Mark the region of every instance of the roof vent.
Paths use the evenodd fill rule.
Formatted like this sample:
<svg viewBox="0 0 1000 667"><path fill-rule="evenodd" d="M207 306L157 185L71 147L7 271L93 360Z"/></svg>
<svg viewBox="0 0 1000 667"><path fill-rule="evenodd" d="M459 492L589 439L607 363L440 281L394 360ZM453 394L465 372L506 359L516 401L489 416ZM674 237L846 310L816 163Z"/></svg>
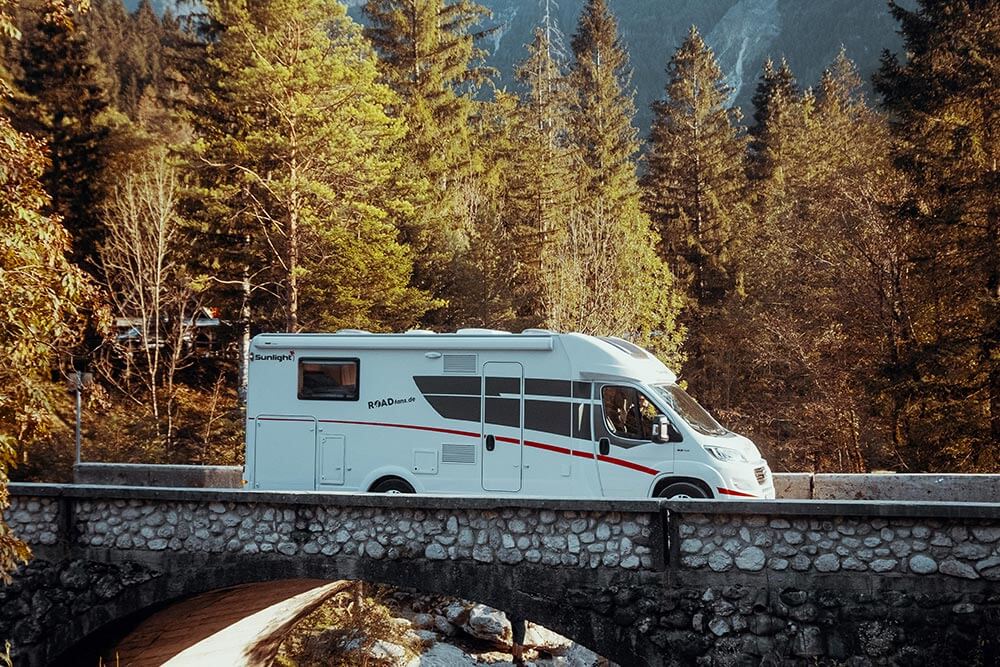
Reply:
<svg viewBox="0 0 1000 667"><path fill-rule="evenodd" d="M445 354L443 357L443 369L445 373L455 373L472 374L476 373L477 367L477 354Z"/></svg>
<svg viewBox="0 0 1000 667"><path fill-rule="evenodd" d="M341 329L335 332L337 334L351 335L362 334L370 334L370 331L357 329L353 329L347 328L349 329Z"/></svg>
<svg viewBox="0 0 1000 667"><path fill-rule="evenodd" d="M536 335L552 335L556 333L555 331L549 329L541 328L530 328L522 331L521 334Z"/></svg>
<svg viewBox="0 0 1000 667"><path fill-rule="evenodd" d="M455 331L459 335L510 335L510 332L493 329L479 328L465 328Z"/></svg>
<svg viewBox="0 0 1000 667"><path fill-rule="evenodd" d="M433 335L437 333L431 330L419 329L410 329L405 332L406 335Z"/></svg>

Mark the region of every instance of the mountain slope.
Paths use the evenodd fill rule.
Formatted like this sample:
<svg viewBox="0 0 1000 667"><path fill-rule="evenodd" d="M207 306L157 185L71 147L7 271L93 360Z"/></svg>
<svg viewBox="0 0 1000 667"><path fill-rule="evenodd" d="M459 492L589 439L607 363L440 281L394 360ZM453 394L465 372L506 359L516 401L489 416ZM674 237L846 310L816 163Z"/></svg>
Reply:
<svg viewBox="0 0 1000 667"><path fill-rule="evenodd" d="M867 81L878 66L878 58L883 49L898 51L902 45L884 0L668 0L610 0L619 21L621 33L631 55L639 116L637 123L645 135L651 119L649 103L663 94L666 63L694 23L714 50L734 89L734 102L750 116L750 100L764 59L786 57L803 86L813 85L843 44ZM513 65L524 57L524 44L530 41L531 33L542 17L544 0L480 0L494 12L497 33L491 37L489 63L501 71L500 87L513 88ZM569 42L584 0L562 0L552 13Z"/></svg>
<svg viewBox="0 0 1000 667"><path fill-rule="evenodd" d="M734 89L733 101L751 116L750 100L764 59L786 57L803 87L815 84L824 68L833 60L842 44L867 81L878 66L879 54L885 49L900 51L901 41L885 0L609 0L619 20L621 34L630 51L638 112L637 124L644 136L652 119L648 104L662 95L666 79L665 65L692 25L697 26L717 56ZM525 45L531 41L532 32L540 22L546 5L564 34L567 48L584 0L478 0L493 12L493 19L487 25L496 29L482 43L490 53L487 63L500 71L499 88L515 89L514 66L526 56ZM152 0L158 11L170 6L175 12L189 13L197 3L187 0ZM352 17L363 21L362 0L347 0ZM126 0L126 5L133 11L139 0Z"/></svg>

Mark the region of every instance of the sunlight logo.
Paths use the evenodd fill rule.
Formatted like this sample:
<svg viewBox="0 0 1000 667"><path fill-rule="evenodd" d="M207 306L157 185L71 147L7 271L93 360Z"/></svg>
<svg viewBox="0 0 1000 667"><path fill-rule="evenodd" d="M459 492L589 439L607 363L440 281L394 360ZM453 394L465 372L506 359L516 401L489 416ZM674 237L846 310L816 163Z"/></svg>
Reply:
<svg viewBox="0 0 1000 667"><path fill-rule="evenodd" d="M274 353L266 354L252 353L250 361L274 361L279 362L290 361L294 361L295 354L294 350L291 350L287 353Z"/></svg>

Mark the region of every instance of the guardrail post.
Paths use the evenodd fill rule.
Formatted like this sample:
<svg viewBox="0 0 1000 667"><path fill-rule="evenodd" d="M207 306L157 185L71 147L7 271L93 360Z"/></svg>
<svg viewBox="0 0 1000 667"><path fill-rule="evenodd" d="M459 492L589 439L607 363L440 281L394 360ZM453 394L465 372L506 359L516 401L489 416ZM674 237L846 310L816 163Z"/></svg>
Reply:
<svg viewBox="0 0 1000 667"><path fill-rule="evenodd" d="M667 510L661 502L658 512L653 516L651 542L655 545L653 555L653 569L657 571L665 571L674 559L671 553L673 538L671 534L670 518Z"/></svg>

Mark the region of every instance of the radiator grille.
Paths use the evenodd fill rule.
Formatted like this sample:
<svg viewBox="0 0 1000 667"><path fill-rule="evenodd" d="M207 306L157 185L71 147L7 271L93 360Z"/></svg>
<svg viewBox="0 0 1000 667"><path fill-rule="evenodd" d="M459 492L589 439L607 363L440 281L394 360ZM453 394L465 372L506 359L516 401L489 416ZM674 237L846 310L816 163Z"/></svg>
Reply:
<svg viewBox="0 0 1000 667"><path fill-rule="evenodd" d="M451 463L474 464L476 460L475 454L476 446L469 444L456 444L446 443L442 445L442 452L441 459L442 463Z"/></svg>
<svg viewBox="0 0 1000 667"><path fill-rule="evenodd" d="M444 373L475 373L477 369L477 355L473 354L444 354L443 359Z"/></svg>

